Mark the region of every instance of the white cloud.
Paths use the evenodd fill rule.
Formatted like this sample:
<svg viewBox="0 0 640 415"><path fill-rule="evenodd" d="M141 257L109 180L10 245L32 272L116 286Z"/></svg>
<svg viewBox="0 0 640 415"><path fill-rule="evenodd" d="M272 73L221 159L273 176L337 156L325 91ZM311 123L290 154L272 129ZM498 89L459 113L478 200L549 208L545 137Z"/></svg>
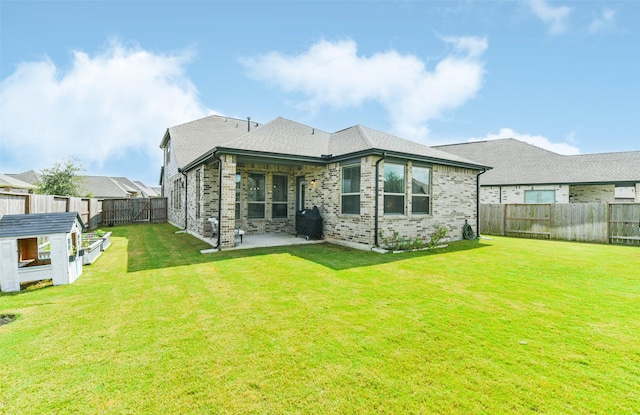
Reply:
<svg viewBox="0 0 640 415"><path fill-rule="evenodd" d="M114 39L101 51L93 57L82 51L73 51L73 60L68 70L61 70L49 59L21 63L13 74L3 80L0 86L3 160L10 154L10 160L4 168L18 169L45 168L74 156L89 171L92 166L101 167L111 159L126 157L129 153L148 158L138 163L152 163L156 170L162 163L159 145L165 127L178 124L212 113L198 101L196 89L186 76L184 69L192 56L188 51L171 55L154 54L135 46L126 46Z"/></svg>
<svg viewBox="0 0 640 415"><path fill-rule="evenodd" d="M310 47L308 51L294 56L288 56L275 52L241 60L251 77L271 84L288 92L302 92L308 99L302 104L315 112L324 106L338 108L357 106L367 101L376 101L386 109L393 123L393 128L396 133L407 138L420 140L426 138L428 131L427 121L441 117L448 111L459 107L476 95L482 85L484 66L481 56L487 48L487 42L485 38L465 37L460 38L448 37L442 39L453 46L452 53L438 62L433 70L427 69L424 62L414 55L403 55L394 50L377 53L369 57L358 56L356 43L352 40L334 42L320 41Z"/></svg>
<svg viewBox="0 0 640 415"><path fill-rule="evenodd" d="M600 16L596 17L589 25L588 30L592 34L608 30L615 26L615 19L616 11L609 9L605 9Z"/></svg>
<svg viewBox="0 0 640 415"><path fill-rule="evenodd" d="M549 30L551 34L561 34L567 30L567 22L569 15L571 12L571 8L566 6L554 7L550 6L545 0L530 0L528 3L531 10L536 16L549 25Z"/></svg>
<svg viewBox="0 0 640 415"><path fill-rule="evenodd" d="M487 136L478 138L472 138L468 141L483 141L510 138L516 139L545 149L559 154L570 155L580 154L580 150L576 147L567 143L554 143L545 137L543 136L518 133L509 128L501 128L497 134L491 133L487 134ZM574 137L570 137L571 140Z"/></svg>

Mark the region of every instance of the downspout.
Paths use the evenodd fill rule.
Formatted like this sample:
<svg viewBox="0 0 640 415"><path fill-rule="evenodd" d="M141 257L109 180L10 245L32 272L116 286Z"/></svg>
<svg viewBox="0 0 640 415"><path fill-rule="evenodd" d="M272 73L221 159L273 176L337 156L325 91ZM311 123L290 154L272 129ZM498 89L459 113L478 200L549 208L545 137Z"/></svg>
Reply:
<svg viewBox="0 0 640 415"><path fill-rule="evenodd" d="M379 229L379 163L384 160L387 154L383 151L382 157L376 162L375 167L375 201L374 224L374 241L375 247L379 247L379 242L378 237Z"/></svg>
<svg viewBox="0 0 640 415"><path fill-rule="evenodd" d="M178 172L184 176L185 180L185 208L184 206L185 212L185 220L184 229L185 233L187 231L188 219L188 178L187 174L183 172L184 171L180 168L179 167Z"/></svg>
<svg viewBox="0 0 640 415"><path fill-rule="evenodd" d="M212 155L214 159L218 160L218 167L219 171L218 180L218 219L217 240L216 244L213 248L220 249L221 241L221 220L222 198L222 177L223 179L222 170L222 162L221 158L217 154L217 150L215 150Z"/></svg>
<svg viewBox="0 0 640 415"><path fill-rule="evenodd" d="M479 240L480 236L480 187L481 189L480 182L480 175L481 175L487 171L487 169L483 169L482 171L477 174L476 179L477 192L476 209L476 236ZM501 186L500 188L500 193L501 191Z"/></svg>

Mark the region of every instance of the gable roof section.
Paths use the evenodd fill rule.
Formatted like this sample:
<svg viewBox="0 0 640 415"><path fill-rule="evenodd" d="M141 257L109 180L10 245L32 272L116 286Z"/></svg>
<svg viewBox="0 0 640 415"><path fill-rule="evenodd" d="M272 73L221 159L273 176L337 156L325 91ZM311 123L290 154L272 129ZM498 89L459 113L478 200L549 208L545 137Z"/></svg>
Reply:
<svg viewBox="0 0 640 415"><path fill-rule="evenodd" d="M36 186L6 174L0 174L0 188L5 188L26 189L31 190L36 189Z"/></svg>
<svg viewBox="0 0 640 415"><path fill-rule="evenodd" d="M326 132L280 117L250 132L246 133L222 146L223 147L232 149L263 153L285 154L306 157L319 157L323 154L328 154L330 134Z"/></svg>
<svg viewBox="0 0 640 415"><path fill-rule="evenodd" d="M436 161L448 164L456 163L461 164L473 165L477 167L486 167L491 165L483 165L475 161L470 157L462 157L405 139L377 130L362 125L358 125L342 131L354 130L358 130L358 135L362 138L361 143L362 147L359 151L364 151L372 149L391 152L400 155L409 155L414 156L432 161ZM332 135L332 143L336 149L340 149L342 137L337 133ZM337 152L337 155L342 155L354 152L354 147L345 146L341 150L346 152L344 153ZM350 133L346 140L354 140L355 134Z"/></svg>
<svg viewBox="0 0 640 415"><path fill-rule="evenodd" d="M25 214L13 215L4 215L0 220L0 238L27 236L45 235L52 234L65 233L70 232L76 220L83 227L85 226L80 216L77 212L61 212L56 213Z"/></svg>
<svg viewBox="0 0 640 415"><path fill-rule="evenodd" d="M111 178L107 176L84 176L81 185L82 193L91 195L97 198L124 198L129 197L130 193L126 189Z"/></svg>
<svg viewBox="0 0 640 415"><path fill-rule="evenodd" d="M31 170L18 174L7 174L10 176L30 184L36 185L36 184L40 183L40 179L39 175L36 171L32 170Z"/></svg>
<svg viewBox="0 0 640 415"><path fill-rule="evenodd" d="M171 149L177 162L178 166L182 167L193 161L215 147L223 146L235 139L247 133L249 128L248 121L215 115L207 117L176 126L168 128L160 145L163 149L171 139ZM257 128L261 125L251 121L251 131Z"/></svg>
<svg viewBox="0 0 640 415"><path fill-rule="evenodd" d="M249 157L259 157L285 159L299 159L317 163L332 162L352 155L392 153L397 157L418 159L470 168L483 169L488 167L469 159L448 153L383 132L359 125L342 130L335 133L330 133L280 117L264 125L252 124L251 131L238 132L237 121L217 116L213 116L168 129L160 147L165 147L170 139L180 168L188 170L200 164L211 157L214 150L218 150L222 153L237 154Z"/></svg>
<svg viewBox="0 0 640 415"><path fill-rule="evenodd" d="M481 176L481 184L486 185L563 184L575 184L636 182L640 181L640 151L578 155L561 155L515 139L504 139L436 146L434 148L463 157L469 157L477 160L481 163L490 165L494 168Z"/></svg>

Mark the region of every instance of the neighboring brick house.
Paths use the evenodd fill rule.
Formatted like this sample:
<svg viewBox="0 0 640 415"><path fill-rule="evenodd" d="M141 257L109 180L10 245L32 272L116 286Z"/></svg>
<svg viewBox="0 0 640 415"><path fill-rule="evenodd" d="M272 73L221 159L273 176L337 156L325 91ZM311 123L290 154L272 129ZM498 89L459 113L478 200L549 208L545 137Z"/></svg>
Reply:
<svg viewBox="0 0 640 415"><path fill-rule="evenodd" d="M461 157L471 157L481 163L491 165L493 169L480 176L481 190L481 203L503 204L524 203L611 203L640 202L640 151L575 155L561 155L518 140L510 139L503 139L438 146L433 147Z"/></svg>
<svg viewBox="0 0 640 415"><path fill-rule="evenodd" d="M395 231L405 238L429 238L438 226L447 226L452 240L461 239L465 220L475 226L477 219L477 174L489 168L476 162L359 125L331 133L279 117L264 125L249 121L217 116L211 116L167 129L160 146L164 151L164 163L161 175L162 194L169 199L169 221L191 233L206 237L213 235L208 218L215 217L219 219L218 245L223 248L234 246L235 229L242 228L247 234L282 233L295 234L296 211L317 206L323 218L323 234L326 241L362 248L371 248L378 242L380 232L389 237Z"/></svg>

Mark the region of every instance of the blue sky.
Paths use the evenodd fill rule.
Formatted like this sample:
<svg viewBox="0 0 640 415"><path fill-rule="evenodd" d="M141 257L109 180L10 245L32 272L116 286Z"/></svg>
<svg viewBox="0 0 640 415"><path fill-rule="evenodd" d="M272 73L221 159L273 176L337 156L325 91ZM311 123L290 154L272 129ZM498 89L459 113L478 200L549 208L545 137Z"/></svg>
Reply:
<svg viewBox="0 0 640 415"><path fill-rule="evenodd" d="M640 2L636 1L338 1L306 2L144 1L0 1L0 173L17 173L31 169L40 170L74 157L88 174L126 176L155 186L158 181L163 152L158 147L166 128L216 113L265 123L280 116L331 132L361 124L429 145L509 137L518 138L564 154L640 150Z"/></svg>

